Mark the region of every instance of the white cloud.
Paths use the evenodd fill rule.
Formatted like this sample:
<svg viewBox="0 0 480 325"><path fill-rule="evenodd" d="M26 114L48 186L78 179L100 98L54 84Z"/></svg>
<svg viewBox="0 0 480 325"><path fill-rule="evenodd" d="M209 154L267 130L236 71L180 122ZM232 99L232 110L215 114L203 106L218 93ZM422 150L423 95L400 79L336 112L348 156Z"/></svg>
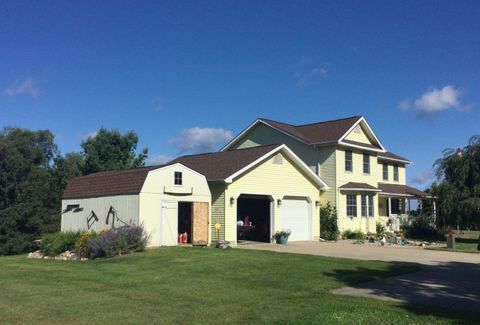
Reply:
<svg viewBox="0 0 480 325"><path fill-rule="evenodd" d="M38 98L40 92L38 88L35 85L32 78L27 78L26 80L20 81L15 82L10 86L5 89L3 93L4 96L11 97L23 95L28 95L35 99Z"/></svg>
<svg viewBox="0 0 480 325"><path fill-rule="evenodd" d="M403 100L405 101L401 101L398 105L401 110L406 111L410 109L411 105L409 101L407 100Z"/></svg>
<svg viewBox="0 0 480 325"><path fill-rule="evenodd" d="M414 103L417 111L424 113L430 113L437 112L453 108L457 108L459 105L459 99L462 95L462 92L451 85L447 85L440 89L433 89L423 94L420 98L416 99Z"/></svg>
<svg viewBox="0 0 480 325"><path fill-rule="evenodd" d="M423 171L419 174L410 179L410 183L417 184L424 184L432 182L434 179L434 174L432 170L430 169L428 169Z"/></svg>
<svg viewBox="0 0 480 325"><path fill-rule="evenodd" d="M154 155L156 156L148 157L146 160L146 164L149 165L161 165L167 163L173 159L173 158L166 155Z"/></svg>
<svg viewBox="0 0 480 325"><path fill-rule="evenodd" d="M191 152L204 152L217 150L219 146L223 145L232 139L233 135L231 131L220 128L205 128L196 127L192 128L188 128L182 129L180 135L170 140L169 143L175 145L180 153Z"/></svg>
<svg viewBox="0 0 480 325"><path fill-rule="evenodd" d="M304 85L316 79L321 78L325 78L328 76L328 72L326 68L322 67L315 67L317 68L309 69L310 70L300 72L298 71L294 73L294 77L299 85Z"/></svg>
<svg viewBox="0 0 480 325"><path fill-rule="evenodd" d="M98 133L98 131L92 131L88 133L80 136L81 140L84 141L88 140L89 138L93 138L92 139L96 137Z"/></svg>

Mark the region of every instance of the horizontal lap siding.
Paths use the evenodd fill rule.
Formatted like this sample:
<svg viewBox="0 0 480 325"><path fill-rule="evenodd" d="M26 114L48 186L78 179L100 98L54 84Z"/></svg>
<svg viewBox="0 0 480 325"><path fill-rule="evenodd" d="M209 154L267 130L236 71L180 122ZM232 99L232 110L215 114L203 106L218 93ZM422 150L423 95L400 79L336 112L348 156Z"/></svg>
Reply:
<svg viewBox="0 0 480 325"><path fill-rule="evenodd" d="M212 195L211 216L211 235L212 241L219 240L225 240L225 185L221 184L222 185L211 185L210 190ZM215 228L215 224L219 223L222 227L217 231Z"/></svg>
<svg viewBox="0 0 480 325"><path fill-rule="evenodd" d="M336 206L336 165L335 147L329 148L320 148L320 178L328 185L329 189L322 194L322 204L326 204L328 201L332 206Z"/></svg>
<svg viewBox="0 0 480 325"><path fill-rule="evenodd" d="M274 228L277 230L281 228L281 219L282 207L277 205L277 200L282 199L286 196L303 196L308 197L311 201L310 208L310 212L312 216L312 234L315 238L319 236L319 210L315 205L315 201L320 200L320 194L318 186L314 183L299 169L286 156L282 155L283 159L283 164L275 164L272 157L250 171L234 180L228 187L226 191L226 211L225 218L226 224L225 229L226 240L234 241L236 237L237 200L240 194L246 194L269 195L273 197L274 203L274 215L275 223ZM235 198L235 202L232 206L229 201L230 196Z"/></svg>

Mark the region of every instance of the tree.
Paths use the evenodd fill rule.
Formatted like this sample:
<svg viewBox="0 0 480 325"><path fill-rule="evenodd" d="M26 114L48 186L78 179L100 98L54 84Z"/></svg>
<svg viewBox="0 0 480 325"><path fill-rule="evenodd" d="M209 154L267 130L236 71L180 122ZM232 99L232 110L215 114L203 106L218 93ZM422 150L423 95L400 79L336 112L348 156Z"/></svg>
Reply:
<svg viewBox="0 0 480 325"><path fill-rule="evenodd" d="M58 148L54 142L54 136L50 131L44 130L34 132L18 128L5 128L0 134L0 255L20 253L29 248L33 239L37 238L43 231L51 231L59 228L59 216L60 194L57 189L55 181L52 175L53 167L53 158L59 154Z"/></svg>
<svg viewBox="0 0 480 325"><path fill-rule="evenodd" d="M137 156L136 152L138 141L138 137L134 132L130 131L123 135L116 129L107 130L101 127L96 136L90 137L86 140L82 142L81 146L83 150L85 159L84 174L88 174L100 171L124 169L134 168L144 166L144 162L148 155L148 151L145 147Z"/></svg>
<svg viewBox="0 0 480 325"><path fill-rule="evenodd" d="M437 160L434 165L435 170L440 182L432 184L431 190L433 195L437 197L438 205L438 219L444 226L449 225L461 224L468 227L480 227L480 135L476 135L471 138L468 145L462 149L453 150L445 148L443 157Z"/></svg>

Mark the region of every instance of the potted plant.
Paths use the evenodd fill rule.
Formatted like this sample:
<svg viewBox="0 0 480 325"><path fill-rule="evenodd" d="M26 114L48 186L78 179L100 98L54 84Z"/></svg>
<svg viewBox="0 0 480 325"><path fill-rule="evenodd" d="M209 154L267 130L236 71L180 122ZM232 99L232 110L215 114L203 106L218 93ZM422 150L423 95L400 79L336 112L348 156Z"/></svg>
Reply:
<svg viewBox="0 0 480 325"><path fill-rule="evenodd" d="M281 230L277 230L273 236L277 244L286 244L291 233L291 230L287 229L283 229Z"/></svg>

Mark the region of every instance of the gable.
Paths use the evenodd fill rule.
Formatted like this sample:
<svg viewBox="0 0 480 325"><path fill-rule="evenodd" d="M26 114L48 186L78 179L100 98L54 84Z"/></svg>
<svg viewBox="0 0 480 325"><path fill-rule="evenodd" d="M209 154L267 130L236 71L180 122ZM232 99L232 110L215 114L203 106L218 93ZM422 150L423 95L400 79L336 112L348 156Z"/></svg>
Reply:
<svg viewBox="0 0 480 325"><path fill-rule="evenodd" d="M371 136L367 135L367 133L365 129L362 124L359 124L351 130L346 136L344 140L352 141L365 144L376 146L377 144L376 142Z"/></svg>

